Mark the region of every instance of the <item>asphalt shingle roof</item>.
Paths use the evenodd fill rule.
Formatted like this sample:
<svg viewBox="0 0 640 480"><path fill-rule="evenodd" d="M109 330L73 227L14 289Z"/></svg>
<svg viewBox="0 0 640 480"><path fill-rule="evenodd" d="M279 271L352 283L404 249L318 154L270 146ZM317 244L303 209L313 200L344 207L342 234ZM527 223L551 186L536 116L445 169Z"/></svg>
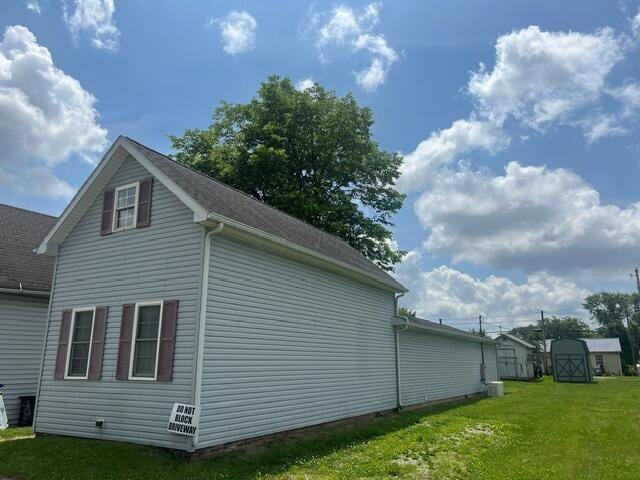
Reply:
<svg viewBox="0 0 640 480"><path fill-rule="evenodd" d="M620 343L618 338L582 338L587 344L587 346L590 352L601 352L605 353L610 352L621 352L621 348ZM547 339L547 351L550 351L551 342L552 340Z"/></svg>
<svg viewBox="0 0 640 480"><path fill-rule="evenodd" d="M51 216L7 205L0 204L0 288L19 289L21 285L23 290L41 291L46 292L50 291L54 264L54 259L49 256L35 254L33 251L53 227L57 219Z"/></svg>
<svg viewBox="0 0 640 480"><path fill-rule="evenodd" d="M262 202L240 191L204 174L178 163L171 158L147 147L132 139L128 138L139 151L197 202L210 212L216 213L275 236L365 271L395 285L400 289L404 289L394 278L365 257L361 253L339 238Z"/></svg>

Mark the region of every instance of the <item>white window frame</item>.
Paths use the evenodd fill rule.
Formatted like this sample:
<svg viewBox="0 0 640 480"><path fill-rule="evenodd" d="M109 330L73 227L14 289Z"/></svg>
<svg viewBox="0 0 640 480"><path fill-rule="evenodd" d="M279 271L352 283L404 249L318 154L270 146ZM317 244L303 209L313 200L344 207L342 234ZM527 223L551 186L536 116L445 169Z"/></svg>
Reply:
<svg viewBox="0 0 640 480"><path fill-rule="evenodd" d="M88 378L91 357L93 342L93 337L95 325L95 313L96 309L95 305L90 307L76 308L72 309L72 316L69 334L65 367L64 379L75 380L87 380ZM76 313L86 312L91 310L92 314L92 318L91 331L89 343L89 350L87 360L86 372L84 376L73 376L69 375L69 367L71 350L73 342L73 336L76 317Z"/></svg>
<svg viewBox="0 0 640 480"><path fill-rule="evenodd" d="M164 301L161 300L154 301L140 302L135 304L135 310L132 334L131 347L129 366L128 379L130 380L153 381L157 380L159 357L160 343L162 332L162 322ZM160 306L159 316L158 335L157 339L154 375L153 377L136 377L133 375L134 363L136 348L137 330L140 307L152 306L156 306Z"/></svg>
<svg viewBox="0 0 640 480"><path fill-rule="evenodd" d="M139 181L119 186L115 189L114 196L112 226L112 232L116 232L131 229L137 227L137 216L139 200L140 182ZM128 189L134 187L135 187L136 191L135 196L133 219L134 220L132 225L123 227L117 227L118 211L117 205L118 197L118 192ZM125 208L131 208L130 206Z"/></svg>

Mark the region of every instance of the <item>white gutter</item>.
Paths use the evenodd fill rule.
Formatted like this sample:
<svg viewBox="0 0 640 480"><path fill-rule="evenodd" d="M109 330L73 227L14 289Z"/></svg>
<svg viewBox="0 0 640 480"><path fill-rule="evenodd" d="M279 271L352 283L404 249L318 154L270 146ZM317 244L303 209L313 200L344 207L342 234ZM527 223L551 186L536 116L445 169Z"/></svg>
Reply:
<svg viewBox="0 0 640 480"><path fill-rule="evenodd" d="M201 407L201 398L204 350L206 327L209 275L211 245L213 236L222 232L225 224L220 222L217 227L207 233L204 240L203 267L202 273L201 298L199 316L199 329L197 343L196 375L195 388L195 406ZM199 431L199 427L192 441L193 450L197 449Z"/></svg>
<svg viewBox="0 0 640 480"><path fill-rule="evenodd" d="M4 288L0 288L0 293L18 294L32 296L39 296L46 297L50 296L50 292L45 291L25 290L21 288L17 289Z"/></svg>
<svg viewBox="0 0 640 480"><path fill-rule="evenodd" d="M397 326L407 326L407 328L415 328L431 332L435 334L454 337L474 342L495 345L495 341L488 338L477 336L469 333L459 332L443 328L423 324L401 316L397 315L392 321L392 325Z"/></svg>
<svg viewBox="0 0 640 480"><path fill-rule="evenodd" d="M404 292L395 297L395 313L396 317L405 319L405 324L394 324L395 345L396 379L397 403L397 409L399 410L405 405L402 403L401 384L400 343L399 332L408 329L409 318L398 315L398 299L405 295Z"/></svg>
<svg viewBox="0 0 640 480"><path fill-rule="evenodd" d="M387 279L366 271L360 268L346 263L279 237L254 227L250 226L217 213L209 213L208 218L217 222L223 223L242 232L280 246L308 257L315 258L323 263L330 264L341 269L366 278L380 285L384 285L388 289L394 292L400 292L405 293L409 290L391 278Z"/></svg>
<svg viewBox="0 0 640 480"><path fill-rule="evenodd" d="M54 266L52 278L51 293L48 304L47 317L41 358L41 362L36 394L36 398L33 415L32 430L35 434L36 429L36 425L42 379L45 361L45 357L49 334L49 331L53 298L53 292L54 292L57 274L58 256L56 256L54 262Z"/></svg>

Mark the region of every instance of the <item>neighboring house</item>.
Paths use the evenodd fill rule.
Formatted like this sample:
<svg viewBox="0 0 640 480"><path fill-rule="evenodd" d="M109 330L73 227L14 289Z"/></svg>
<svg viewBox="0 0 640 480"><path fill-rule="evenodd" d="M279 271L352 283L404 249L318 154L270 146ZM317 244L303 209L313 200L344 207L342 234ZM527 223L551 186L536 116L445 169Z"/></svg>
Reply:
<svg viewBox="0 0 640 480"><path fill-rule="evenodd" d="M618 338L583 338L582 340L586 343L590 356L590 361L591 367L597 371L607 375L615 375L619 376L623 375L621 359L621 346ZM546 339L547 345L548 359L550 359L550 347L552 340ZM549 362L550 368L551 371L551 362Z"/></svg>
<svg viewBox="0 0 640 480"><path fill-rule="evenodd" d="M498 370L501 379L522 379L526 380L534 378L535 374L534 369L534 359L536 350L535 346L513 335L505 333L499 335L496 339L498 346Z"/></svg>
<svg viewBox="0 0 640 480"><path fill-rule="evenodd" d="M45 332L50 287L54 264L53 259L32 252L57 221L54 217L6 205L0 204L0 383L5 385L2 390L9 423L13 425L18 423L20 416L20 397L35 397L38 377L40 371Z"/></svg>
<svg viewBox="0 0 640 480"><path fill-rule="evenodd" d="M127 441L189 451L399 407L404 393L406 405L484 391L480 353L486 348L486 378L497 378L494 345L441 327L436 331L395 316L397 297L407 290L345 242L127 138L120 136L81 188L37 250L57 258L35 425L35 432ZM200 407L198 428L168 432L169 415L175 402ZM435 379L405 363L414 348L417 362L434 369Z"/></svg>

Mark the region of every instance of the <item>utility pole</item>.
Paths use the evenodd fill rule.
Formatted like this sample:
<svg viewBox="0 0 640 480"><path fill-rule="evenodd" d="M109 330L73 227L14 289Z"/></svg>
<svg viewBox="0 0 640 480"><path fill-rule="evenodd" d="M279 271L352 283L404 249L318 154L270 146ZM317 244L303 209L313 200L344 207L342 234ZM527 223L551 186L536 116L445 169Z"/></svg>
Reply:
<svg viewBox="0 0 640 480"><path fill-rule="evenodd" d="M543 340L542 338L543 346L543 359L544 371L545 375L548 375L548 362L547 358L546 335L545 322L544 313L542 309L541 311L541 324L542 332Z"/></svg>
<svg viewBox="0 0 640 480"><path fill-rule="evenodd" d="M486 376L485 358L484 353L484 344L481 340L480 346L481 350L481 381L485 382ZM480 315L479 318L479 324L480 336L483 337L482 322L482 315Z"/></svg>
<svg viewBox="0 0 640 480"><path fill-rule="evenodd" d="M501 325L499 326L500 334L502 334L502 326Z"/></svg>
<svg viewBox="0 0 640 480"><path fill-rule="evenodd" d="M632 359L635 365L638 358L638 349L637 340L636 336L632 332L631 324L631 320L629 317L628 322L628 331L629 335L632 345ZM635 314L640 313L640 278L639 269L635 267L636 286L638 295L636 298L636 309Z"/></svg>

